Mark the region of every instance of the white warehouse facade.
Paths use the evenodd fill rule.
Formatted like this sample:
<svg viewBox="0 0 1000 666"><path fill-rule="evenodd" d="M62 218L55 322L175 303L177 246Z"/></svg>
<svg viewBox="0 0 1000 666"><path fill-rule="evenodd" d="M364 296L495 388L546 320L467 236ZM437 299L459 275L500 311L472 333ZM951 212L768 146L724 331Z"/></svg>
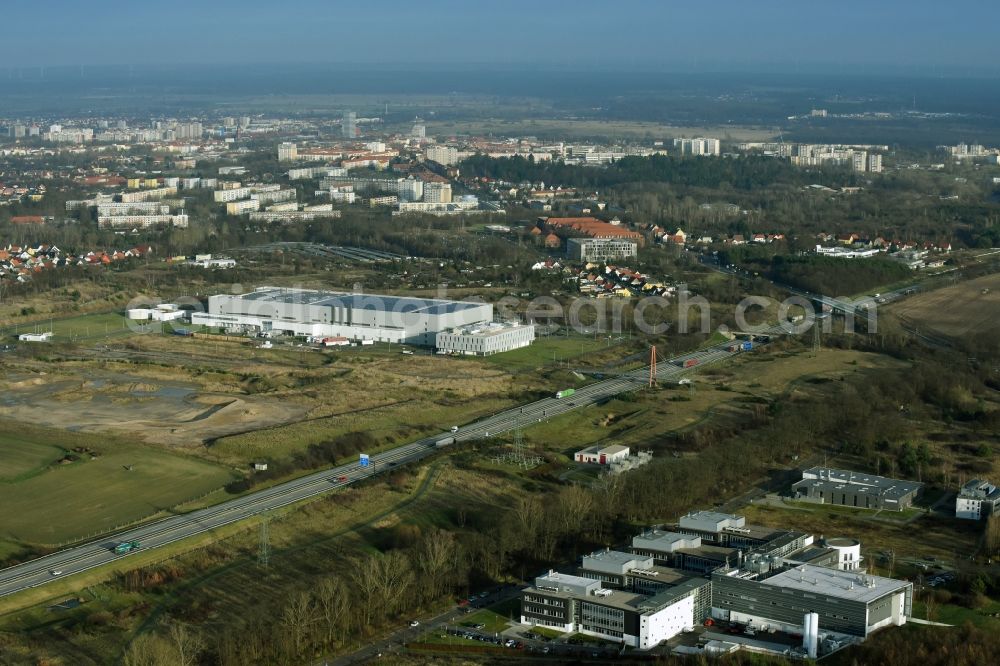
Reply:
<svg viewBox="0 0 1000 666"><path fill-rule="evenodd" d="M315 337L345 337L353 340L404 343L430 346L435 344L437 334L444 330L490 322L493 315L492 304L411 297L280 288L267 286L242 295L219 294L209 297L208 312L192 313L192 324L233 331Z"/></svg>
<svg viewBox="0 0 1000 666"><path fill-rule="evenodd" d="M535 339L534 324L522 325L518 323L509 323L505 324L485 324L481 326L454 330L437 333L435 345L439 352L483 356L504 352L530 345Z"/></svg>

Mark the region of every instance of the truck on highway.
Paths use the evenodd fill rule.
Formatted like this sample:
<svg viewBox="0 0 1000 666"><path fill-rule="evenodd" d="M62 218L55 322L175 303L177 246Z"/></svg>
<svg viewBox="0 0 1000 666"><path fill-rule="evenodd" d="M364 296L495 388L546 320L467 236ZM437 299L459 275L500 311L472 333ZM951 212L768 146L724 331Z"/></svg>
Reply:
<svg viewBox="0 0 1000 666"><path fill-rule="evenodd" d="M699 364L699 360L695 358L689 358L678 362L678 365L683 368L690 368L695 366Z"/></svg>
<svg viewBox="0 0 1000 666"><path fill-rule="evenodd" d="M456 441L454 437L448 437L439 440L435 442L434 447L444 447L452 444Z"/></svg>
<svg viewBox="0 0 1000 666"><path fill-rule="evenodd" d="M130 541L126 542L121 542L114 547L114 553L118 555L128 554L129 553L139 549L140 545L138 541Z"/></svg>
<svg viewBox="0 0 1000 666"><path fill-rule="evenodd" d="M559 399L573 395L575 393L575 389L566 389L558 391L555 395L556 398Z"/></svg>

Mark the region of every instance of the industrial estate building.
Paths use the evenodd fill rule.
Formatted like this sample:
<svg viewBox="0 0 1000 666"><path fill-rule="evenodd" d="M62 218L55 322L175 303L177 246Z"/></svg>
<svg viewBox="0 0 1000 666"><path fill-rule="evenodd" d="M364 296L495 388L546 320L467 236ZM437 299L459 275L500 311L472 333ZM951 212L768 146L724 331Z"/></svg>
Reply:
<svg viewBox="0 0 1000 666"><path fill-rule="evenodd" d="M489 323L477 326L457 329L438 333L435 339L435 346L439 352L481 356L492 355L528 346L535 340L534 324L521 325L515 322L510 323Z"/></svg>
<svg viewBox="0 0 1000 666"><path fill-rule="evenodd" d="M822 467L813 467L802 472L803 479L792 485L792 492L795 499L867 509L901 511L911 506L923 487L922 483L889 478L846 470L840 470Z"/></svg>
<svg viewBox="0 0 1000 666"><path fill-rule="evenodd" d="M995 512L1000 504L1000 488L985 480L973 479L962 486L956 498L956 517L962 519L980 520L988 517Z"/></svg>
<svg viewBox="0 0 1000 666"><path fill-rule="evenodd" d="M209 297L208 312L192 313L192 324L225 329L230 331L315 337L331 337L340 336L362 341L407 343L430 346L435 344L438 333L455 328L481 325L490 322L493 316L492 304L409 297L278 288L267 286L243 295L220 294Z"/></svg>
<svg viewBox="0 0 1000 666"><path fill-rule="evenodd" d="M813 657L862 639L881 627L904 624L911 614L913 587L909 582L867 575L860 571L860 542L850 538L817 539L806 533L746 524L744 516L699 510L681 517L675 525L655 527L634 537L628 551L607 549L584 556L575 571L568 573L547 572L522 592L521 623L586 634L643 649L651 648L698 624L726 621L746 628L746 635L753 636L758 632L781 632L804 637L800 655ZM710 628L703 639L713 640ZM725 633L714 639L725 641Z"/></svg>
<svg viewBox="0 0 1000 666"><path fill-rule="evenodd" d="M889 625L903 625L911 614L913 587L911 582L804 564L788 568L782 567L761 573L735 569L714 572L712 576L712 598L713 616L718 619L752 625L759 629L801 633L805 614L812 613L819 614L819 629L827 633L864 638L877 629Z"/></svg>

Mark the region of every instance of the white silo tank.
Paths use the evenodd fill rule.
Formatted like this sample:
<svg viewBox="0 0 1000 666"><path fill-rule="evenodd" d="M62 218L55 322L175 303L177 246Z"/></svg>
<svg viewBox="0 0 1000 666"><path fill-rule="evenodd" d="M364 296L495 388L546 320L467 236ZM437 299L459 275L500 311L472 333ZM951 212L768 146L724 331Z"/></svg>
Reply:
<svg viewBox="0 0 1000 666"><path fill-rule="evenodd" d="M803 622L803 641L802 646L809 658L815 659L817 655L818 633L818 613L811 612L804 615Z"/></svg>

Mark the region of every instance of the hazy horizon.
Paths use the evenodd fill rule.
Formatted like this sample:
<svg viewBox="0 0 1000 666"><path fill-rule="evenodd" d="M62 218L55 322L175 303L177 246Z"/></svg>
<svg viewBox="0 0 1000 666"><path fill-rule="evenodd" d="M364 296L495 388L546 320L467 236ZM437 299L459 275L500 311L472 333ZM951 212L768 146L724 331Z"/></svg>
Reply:
<svg viewBox="0 0 1000 666"><path fill-rule="evenodd" d="M1000 24L1000 6L963 0L944 5L924 0L893 0L875 5L854 0L824 5L767 0L754 3L725 0L693 6L621 0L611 7L605 2L552 0L543 6L523 0L488 5L447 0L418 4L396 0L373 0L365 4L337 5L317 0L300 0L277 5L256 0L223 0L210 4L181 0L168 5L131 5L99 14L72 0L12 1L4 8L4 23L12 28L0 44L0 78L24 78L26 69L114 66L134 68L238 65L364 67L422 66L430 68L537 67L543 70L584 69L677 72L760 72L967 77L992 77L1000 74L1000 44L975 27Z"/></svg>

